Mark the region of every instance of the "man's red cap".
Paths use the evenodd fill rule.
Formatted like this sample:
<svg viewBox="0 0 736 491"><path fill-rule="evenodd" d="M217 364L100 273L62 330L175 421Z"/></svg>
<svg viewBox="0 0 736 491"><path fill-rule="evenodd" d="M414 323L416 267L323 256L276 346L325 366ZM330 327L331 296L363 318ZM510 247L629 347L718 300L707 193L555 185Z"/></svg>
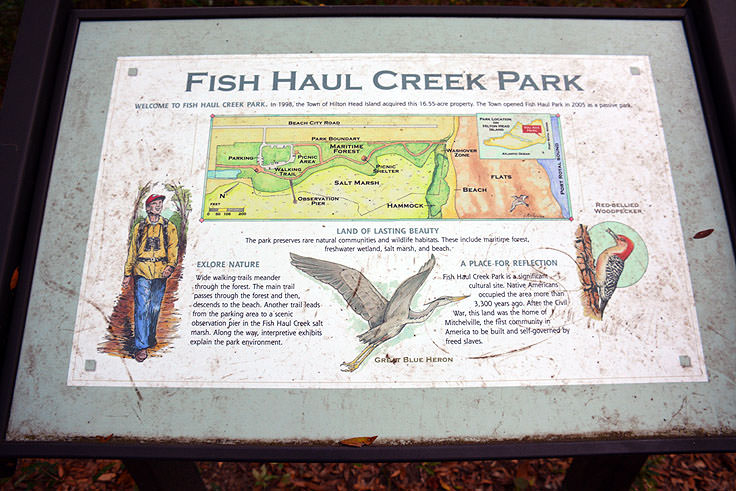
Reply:
<svg viewBox="0 0 736 491"><path fill-rule="evenodd" d="M159 200L164 200L165 198L165 196L156 194L151 194L147 199L145 203L146 205L147 206L154 201Z"/></svg>

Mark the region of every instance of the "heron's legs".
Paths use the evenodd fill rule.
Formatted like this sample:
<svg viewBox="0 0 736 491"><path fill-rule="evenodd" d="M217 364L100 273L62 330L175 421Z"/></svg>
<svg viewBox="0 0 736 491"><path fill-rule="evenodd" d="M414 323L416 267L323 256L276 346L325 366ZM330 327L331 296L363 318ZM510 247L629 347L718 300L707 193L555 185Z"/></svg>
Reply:
<svg viewBox="0 0 736 491"><path fill-rule="evenodd" d="M380 343L372 343L367 345L355 359L350 362L343 362L341 365L343 371L351 372L356 370L365 360L370 354Z"/></svg>

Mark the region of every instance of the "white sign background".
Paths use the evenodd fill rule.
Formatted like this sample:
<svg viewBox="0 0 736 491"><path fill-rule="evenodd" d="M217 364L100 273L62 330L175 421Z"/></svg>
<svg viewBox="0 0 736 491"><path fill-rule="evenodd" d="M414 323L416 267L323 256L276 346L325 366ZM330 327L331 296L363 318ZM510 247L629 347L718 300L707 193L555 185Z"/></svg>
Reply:
<svg viewBox="0 0 736 491"><path fill-rule="evenodd" d="M440 387L707 381L680 225L650 67L647 57L613 56L369 54L363 55L278 55L167 57L128 57L118 59L96 189L68 378L69 385L205 387ZM220 115L403 114L558 113L561 119L573 220L498 220L356 221L199 221L207 166L211 113ZM353 359L363 347L355 336L369 327L332 289L290 266L289 252L355 267L387 295L428 260L430 253L340 253L313 246L244 244L244 237L260 240L276 237L337 237L340 227L436 227L438 236L528 237L528 244L457 244L449 252L435 252L436 266L415 299L418 306L440 295L471 295L466 299L438 310L426 323L405 327L412 334L379 346L356 372L341 372L340 363ZM168 195L162 183L178 183L192 191L192 210L176 306L180 318L176 337L165 351L138 364L133 358L100 352L110 316L120 292L132 209L140 185L153 182L152 192ZM321 336L292 336L278 346L192 346L193 297L198 274L275 274L295 285L302 301L318 302L322 307L294 312L297 319L322 320ZM479 299L467 281L443 280L443 275L484 273L527 274L530 268L470 268L461 264L486 259L557 259L557 265L543 272L556 280L570 302L554 314L548 327L565 327L569 333L538 335L486 335L479 347L445 344L445 330L462 328L444 324L455 309L468 312ZM582 314L574 246L575 232L580 223L590 226L609 221L618 221L637 231L649 250L646 273L634 286L617 290L602 321L593 321ZM484 73L486 90L378 90L370 81L378 69L402 73ZM347 74L363 87L360 91L269 90L269 74L277 70L282 73ZM584 91L518 90L519 84L498 91L497 71L513 71L523 74L578 74ZM261 91L211 92L198 87L184 91L188 72L263 74ZM285 110L270 104L308 101L318 104L340 101L414 102L417 106L380 105L354 109L322 105ZM259 261L258 271L198 268L199 261ZM595 213L598 203L636 203L642 213ZM265 101L266 108L224 107L225 102ZM556 103L563 107L513 107L517 103ZM165 109L136 109L136 104L169 104ZM456 104L452 109L421 104L438 101ZM173 103L198 102L198 107L173 109ZM201 102L220 102L216 110L201 107ZM627 109L602 105L630 103ZM381 356L398 362L380 362Z"/></svg>

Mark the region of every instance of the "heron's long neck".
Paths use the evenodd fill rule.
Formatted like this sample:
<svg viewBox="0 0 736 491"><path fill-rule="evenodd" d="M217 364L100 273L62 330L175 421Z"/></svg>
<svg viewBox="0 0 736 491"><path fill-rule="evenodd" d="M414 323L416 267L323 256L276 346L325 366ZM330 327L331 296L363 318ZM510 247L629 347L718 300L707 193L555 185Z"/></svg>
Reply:
<svg viewBox="0 0 736 491"><path fill-rule="evenodd" d="M439 298L430 302L424 310L417 312L412 312L410 323L422 322L429 318L437 307L439 303Z"/></svg>

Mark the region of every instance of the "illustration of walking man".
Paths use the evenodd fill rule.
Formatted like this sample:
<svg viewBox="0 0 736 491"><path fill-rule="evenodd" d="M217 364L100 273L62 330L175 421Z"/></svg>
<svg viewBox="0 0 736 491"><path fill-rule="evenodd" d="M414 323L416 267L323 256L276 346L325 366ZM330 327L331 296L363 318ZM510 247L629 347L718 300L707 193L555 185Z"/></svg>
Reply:
<svg viewBox="0 0 736 491"><path fill-rule="evenodd" d="M124 274L123 286L128 286L132 281L134 286L134 300L135 304L134 321L135 348L134 357L138 362L143 362L148 356L148 349L156 345L156 330L161 304L164 296L167 278L173 273L178 257L178 237L175 225L161 215L165 196L152 194L145 201L147 218L135 225L131 239Z"/></svg>

